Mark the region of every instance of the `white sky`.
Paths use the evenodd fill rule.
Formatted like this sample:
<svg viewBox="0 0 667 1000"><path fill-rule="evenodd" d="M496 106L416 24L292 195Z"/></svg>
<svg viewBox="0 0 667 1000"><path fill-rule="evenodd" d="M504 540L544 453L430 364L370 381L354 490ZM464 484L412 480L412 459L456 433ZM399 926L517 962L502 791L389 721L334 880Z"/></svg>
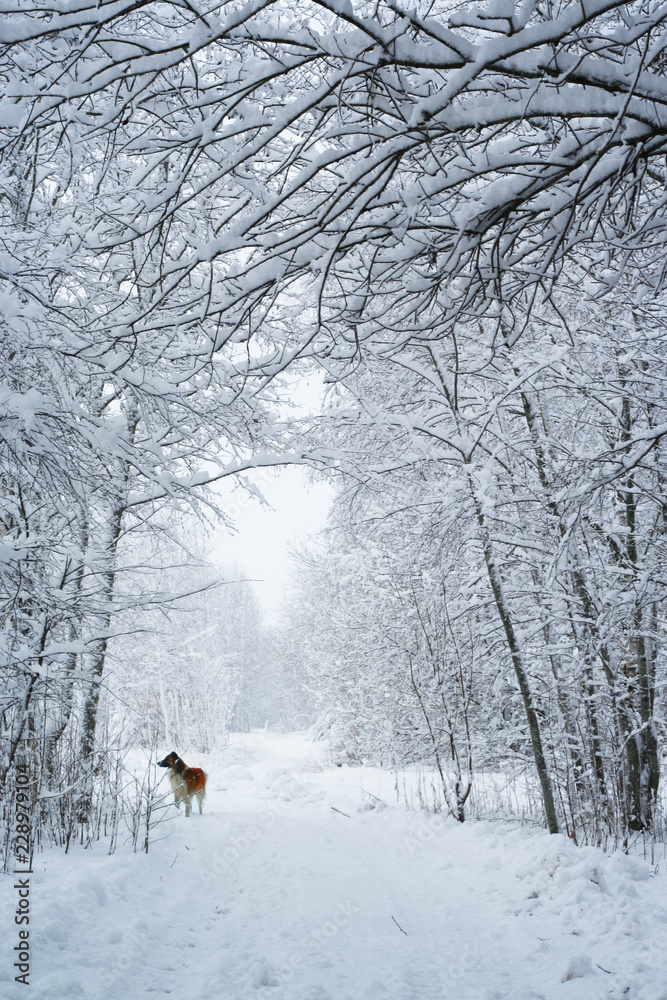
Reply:
<svg viewBox="0 0 667 1000"><path fill-rule="evenodd" d="M247 474L246 478L258 488L270 506L263 505L246 491L234 487L233 482L220 484L216 492L223 497L224 508L237 527L236 535L222 529L217 533L210 559L228 573L235 564L244 577L260 581L252 584L268 621L274 624L278 619L280 605L285 597L293 568L289 549L302 547L309 539L324 528L328 511L334 495L334 488L322 478L314 480L311 473L303 467L292 466L279 469L263 469ZM321 374L312 372L296 376L289 391L290 410L304 415L321 411L325 391Z"/></svg>
<svg viewBox="0 0 667 1000"><path fill-rule="evenodd" d="M299 467L287 467L278 471L262 470L249 479L258 486L272 509L268 508L244 491L227 487L220 490L225 500L225 508L236 523L238 532L235 536L222 528L217 534L211 559L228 572L234 564L244 577L259 580L253 586L268 621L275 623L289 581L292 568L289 550L291 546L300 546L323 528L333 494L333 488L325 481L310 482L307 471Z"/></svg>

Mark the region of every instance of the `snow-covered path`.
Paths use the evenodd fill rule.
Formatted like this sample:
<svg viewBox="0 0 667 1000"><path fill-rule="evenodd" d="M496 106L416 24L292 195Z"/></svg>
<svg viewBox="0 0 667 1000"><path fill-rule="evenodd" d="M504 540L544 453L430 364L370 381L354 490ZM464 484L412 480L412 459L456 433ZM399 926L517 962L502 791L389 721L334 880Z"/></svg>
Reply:
<svg viewBox="0 0 667 1000"><path fill-rule="evenodd" d="M607 858L592 849L577 850L567 839L504 824L470 823L463 827L395 806L391 776L369 769L320 769L316 747L296 737L258 738L232 749L240 763L211 770L205 816L178 817L161 828L164 838L147 855L51 852L38 858L33 883L31 990L15 984L7 953L0 969L0 996L45 1000L135 1000L168 996L183 1000L469 1000L590 1000L597 997L667 1000L667 907L665 876L650 877L649 865L621 856ZM3 941L14 944L3 891Z"/></svg>

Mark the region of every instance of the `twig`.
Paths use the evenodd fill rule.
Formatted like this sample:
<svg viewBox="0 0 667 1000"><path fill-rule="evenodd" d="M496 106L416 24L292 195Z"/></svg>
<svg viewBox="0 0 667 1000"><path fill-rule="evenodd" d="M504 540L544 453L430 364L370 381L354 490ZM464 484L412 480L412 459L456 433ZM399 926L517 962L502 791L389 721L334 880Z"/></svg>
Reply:
<svg viewBox="0 0 667 1000"><path fill-rule="evenodd" d="M372 793L369 792L362 787L361 789L362 793L363 794L373 799L378 803L382 802L382 799Z"/></svg>
<svg viewBox="0 0 667 1000"><path fill-rule="evenodd" d="M407 932L401 927L393 916L391 918L392 920L401 932L406 936L408 936Z"/></svg>
<svg viewBox="0 0 667 1000"><path fill-rule="evenodd" d="M173 867L176 862L178 856L178 852L177 852L175 857L174 860L170 866L170 869L173 868Z"/></svg>
<svg viewBox="0 0 667 1000"><path fill-rule="evenodd" d="M597 963L596 962L596 966L604 972L611 975L612 974L614 974L611 971L606 969Z"/></svg>
<svg viewBox="0 0 667 1000"><path fill-rule="evenodd" d="M334 811L348 818L352 818L348 814L344 812L333 806L329 807Z"/></svg>

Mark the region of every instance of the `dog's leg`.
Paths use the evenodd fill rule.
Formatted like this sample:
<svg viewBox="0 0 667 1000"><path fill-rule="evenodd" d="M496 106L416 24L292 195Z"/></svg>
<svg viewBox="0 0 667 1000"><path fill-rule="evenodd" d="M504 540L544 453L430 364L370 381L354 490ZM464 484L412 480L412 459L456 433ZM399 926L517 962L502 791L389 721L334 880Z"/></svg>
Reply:
<svg viewBox="0 0 667 1000"><path fill-rule="evenodd" d="M197 798L199 809L200 816L202 814L203 806L203 800L204 796L202 792L198 792L197 794Z"/></svg>

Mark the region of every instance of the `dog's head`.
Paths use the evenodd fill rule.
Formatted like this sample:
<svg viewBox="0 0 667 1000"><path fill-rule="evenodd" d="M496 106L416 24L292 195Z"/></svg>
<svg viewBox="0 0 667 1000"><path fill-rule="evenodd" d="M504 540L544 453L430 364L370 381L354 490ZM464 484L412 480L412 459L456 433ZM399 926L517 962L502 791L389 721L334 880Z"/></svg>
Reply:
<svg viewBox="0 0 667 1000"><path fill-rule="evenodd" d="M157 766L164 767L170 767L175 769L179 759L178 755L172 750L162 761L157 762Z"/></svg>

